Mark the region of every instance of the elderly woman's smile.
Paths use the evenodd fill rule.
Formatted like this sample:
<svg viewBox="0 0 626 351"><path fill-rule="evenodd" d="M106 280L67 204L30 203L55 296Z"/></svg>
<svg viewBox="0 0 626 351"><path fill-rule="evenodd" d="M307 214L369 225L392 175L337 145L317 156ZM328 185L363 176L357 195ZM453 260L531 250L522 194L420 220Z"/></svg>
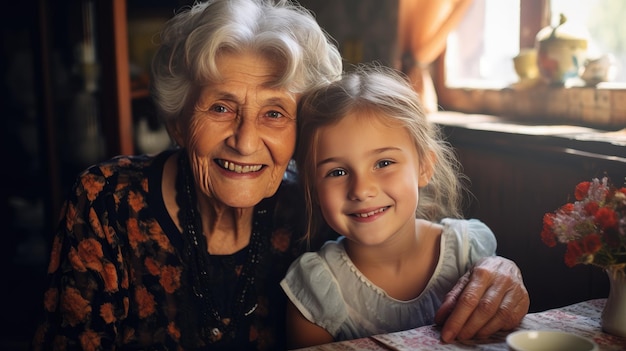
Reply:
<svg viewBox="0 0 626 351"><path fill-rule="evenodd" d="M256 172L260 170L263 166L264 165L243 165L228 161L219 159L217 159L216 162L225 169L236 172L237 173L245 173Z"/></svg>
<svg viewBox="0 0 626 351"><path fill-rule="evenodd" d="M273 86L279 75L281 67L271 60L257 54L247 52L234 54L224 53L217 58L221 79L203 87L191 117L181 122L180 130L184 131L178 143L188 149L192 169L199 181L198 190L208 196L216 198L228 206L244 208L253 206L262 199L274 195L295 149L297 96L287 91Z"/></svg>

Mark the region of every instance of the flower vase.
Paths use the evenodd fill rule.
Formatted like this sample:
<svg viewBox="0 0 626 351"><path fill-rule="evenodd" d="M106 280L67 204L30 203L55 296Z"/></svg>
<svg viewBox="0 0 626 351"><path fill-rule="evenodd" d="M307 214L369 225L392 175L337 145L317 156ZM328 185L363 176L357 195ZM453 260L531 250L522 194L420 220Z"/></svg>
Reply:
<svg viewBox="0 0 626 351"><path fill-rule="evenodd" d="M604 308L601 315L601 323L603 331L610 334L622 337L626 337L626 271L623 266L618 268L612 267L605 268L605 270L609 278L610 286L609 294Z"/></svg>

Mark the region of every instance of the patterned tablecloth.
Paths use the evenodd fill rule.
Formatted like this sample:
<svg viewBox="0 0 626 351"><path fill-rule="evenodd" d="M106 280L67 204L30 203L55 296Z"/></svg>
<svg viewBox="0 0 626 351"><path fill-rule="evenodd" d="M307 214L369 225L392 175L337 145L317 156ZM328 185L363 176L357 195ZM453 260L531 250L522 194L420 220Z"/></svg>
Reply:
<svg viewBox="0 0 626 351"><path fill-rule="evenodd" d="M439 330L434 326L425 326L415 329L354 340L332 343L298 350L306 351L369 350L426 350L430 351L447 350L473 350L496 351L509 351L505 338L511 332L500 332L485 340L449 344L441 343ZM596 299L542 312L529 314L524 318L518 330L558 330L572 333L590 338L597 343L601 351L626 351L626 339L601 332L600 317L606 299Z"/></svg>

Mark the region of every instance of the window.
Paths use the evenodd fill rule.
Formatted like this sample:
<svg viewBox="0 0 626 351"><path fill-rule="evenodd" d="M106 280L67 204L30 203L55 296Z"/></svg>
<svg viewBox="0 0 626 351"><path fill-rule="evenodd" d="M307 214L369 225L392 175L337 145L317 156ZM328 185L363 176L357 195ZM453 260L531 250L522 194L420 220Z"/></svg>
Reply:
<svg viewBox="0 0 626 351"><path fill-rule="evenodd" d="M446 59L446 83L450 86L479 86L501 87L516 82L518 78L514 70L512 60L520 51L520 0L474 0L464 19L456 30L449 35ZM588 30L590 37L588 54L591 59L604 54L612 54L618 68L614 81L626 83L626 31L620 30L624 16L626 16L626 3L622 0L550 0L550 26L558 25L560 14L565 14L568 23L578 25Z"/></svg>
<svg viewBox="0 0 626 351"><path fill-rule="evenodd" d="M474 0L466 15L457 28L449 35L445 60L446 66L446 84L450 86L495 87L503 87L517 80L511 59L518 54L520 46L519 36L520 20L520 0Z"/></svg>
<svg viewBox="0 0 626 351"><path fill-rule="evenodd" d="M439 59L435 80L440 105L447 110L456 110L460 112L542 116L546 118L574 121L591 126L626 127L626 109L622 106L607 106L606 101L620 101L626 97L626 33L622 24L626 11L626 1L620 0L474 0L461 23L449 37L445 54ZM513 58L524 49L534 47L536 34L544 27L558 25L560 14L566 15L567 23L585 28L589 34L588 58L594 58L604 54L611 54L617 73L611 83L602 83L596 86L588 86L571 92L553 87L538 96L545 101L523 111L515 110L516 106L509 106L502 96L514 94L532 94L528 91L519 93L510 89L519 80L513 65ZM574 108L554 108L554 99L566 99L578 101L576 94L583 90L585 95L594 94L593 101L605 100L603 105L587 105ZM597 108L605 109L601 117L583 116L583 110L593 110ZM548 105L552 106L553 112L540 109ZM489 106L484 105L488 99ZM569 103L563 100L562 105Z"/></svg>

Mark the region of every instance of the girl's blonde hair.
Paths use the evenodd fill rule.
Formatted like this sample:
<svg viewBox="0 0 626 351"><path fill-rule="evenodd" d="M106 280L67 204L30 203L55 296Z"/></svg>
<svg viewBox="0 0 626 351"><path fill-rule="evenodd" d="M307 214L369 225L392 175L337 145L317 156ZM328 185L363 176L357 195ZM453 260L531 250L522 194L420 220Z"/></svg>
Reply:
<svg viewBox="0 0 626 351"><path fill-rule="evenodd" d="M465 188L462 182L465 178L460 171L461 167L451 146L442 137L440 130L428 120L418 95L404 75L397 71L383 66L370 64L358 66L338 80L303 97L298 109L298 139L295 156L300 182L304 189L308 223L308 228L306 238L310 239L326 225L315 197L315 185L318 138L318 132L321 127L336 124L349 113L366 111L368 116L374 115L385 121L404 127L413 139L420 161L420 168L432 167L433 173L429 183L420 190L416 217L439 222L443 217L462 218L461 205Z"/></svg>

